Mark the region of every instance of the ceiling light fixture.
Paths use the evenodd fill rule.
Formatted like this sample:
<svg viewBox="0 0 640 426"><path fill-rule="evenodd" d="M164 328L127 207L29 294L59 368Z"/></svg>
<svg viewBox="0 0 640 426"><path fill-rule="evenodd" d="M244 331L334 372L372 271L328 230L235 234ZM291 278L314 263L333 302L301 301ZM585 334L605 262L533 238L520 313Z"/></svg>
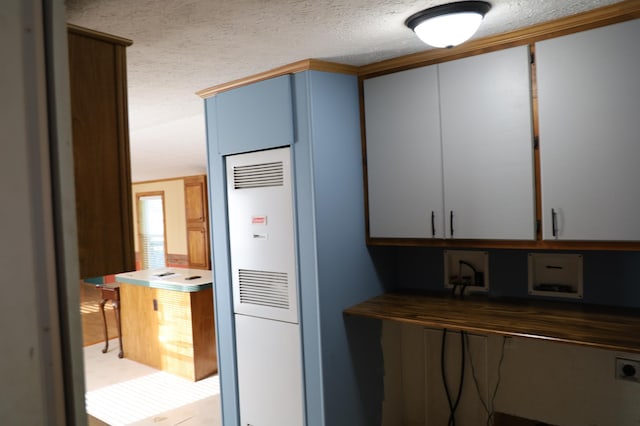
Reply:
<svg viewBox="0 0 640 426"><path fill-rule="evenodd" d="M441 48L449 48L460 44L472 37L479 27L484 15L491 9L491 4L483 1L461 1L437 6L423 10L412 15L405 21L405 25L414 31L423 42L431 46Z"/></svg>

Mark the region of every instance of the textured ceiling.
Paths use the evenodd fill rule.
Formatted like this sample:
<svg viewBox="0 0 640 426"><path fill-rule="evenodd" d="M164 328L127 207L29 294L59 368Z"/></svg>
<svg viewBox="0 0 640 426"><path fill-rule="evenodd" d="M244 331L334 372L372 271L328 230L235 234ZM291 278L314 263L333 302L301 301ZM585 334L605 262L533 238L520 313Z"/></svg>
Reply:
<svg viewBox="0 0 640 426"><path fill-rule="evenodd" d="M134 182L206 173L204 112L203 101L195 95L195 91L308 58L322 59L353 65L362 65L427 49L404 24L404 20L414 12L446 2L442 0L109 0L66 0L69 23L131 39L135 43L127 49L131 143L132 177ZM474 38L496 34L615 3L620 0L490 0L492 7Z"/></svg>

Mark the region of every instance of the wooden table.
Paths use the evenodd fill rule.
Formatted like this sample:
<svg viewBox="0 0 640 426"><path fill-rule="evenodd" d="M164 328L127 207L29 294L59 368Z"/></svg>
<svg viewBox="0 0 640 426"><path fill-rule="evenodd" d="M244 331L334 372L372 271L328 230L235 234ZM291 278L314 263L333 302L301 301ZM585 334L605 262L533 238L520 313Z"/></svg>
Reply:
<svg viewBox="0 0 640 426"><path fill-rule="evenodd" d="M122 338L127 348L126 358L196 381L217 373L212 280L211 271L179 268L163 268L159 269L129 272L116 275L116 280L120 285L122 329Z"/></svg>
<svg viewBox="0 0 640 426"><path fill-rule="evenodd" d="M414 324L451 330L532 338L626 352L640 353L640 310L627 308L615 308L563 302L511 299L490 299L485 296L475 296L467 297L463 300L442 294L411 294L391 293L376 297L344 310L345 314Z"/></svg>
<svg viewBox="0 0 640 426"><path fill-rule="evenodd" d="M116 284L98 284L97 286L100 290L102 299L99 306L101 311L104 326L105 346L101 352L105 354L108 350L109 341L106 317L104 308L107 301L111 300L115 316L119 343L119 350L118 357L123 359L123 349L121 328L120 309L120 303L119 286Z"/></svg>

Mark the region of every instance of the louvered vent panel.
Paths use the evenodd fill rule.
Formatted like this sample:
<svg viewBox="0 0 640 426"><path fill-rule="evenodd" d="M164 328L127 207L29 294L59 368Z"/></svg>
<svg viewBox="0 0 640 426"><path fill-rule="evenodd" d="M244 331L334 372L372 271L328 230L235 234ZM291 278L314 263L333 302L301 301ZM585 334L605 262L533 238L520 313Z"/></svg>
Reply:
<svg viewBox="0 0 640 426"><path fill-rule="evenodd" d="M255 188L277 186L283 186L284 182L284 171L282 162L271 162L269 163L255 164L243 166L235 166L233 171L234 181L234 189L240 189Z"/></svg>
<svg viewBox="0 0 640 426"><path fill-rule="evenodd" d="M289 285L287 273L272 272L241 269L239 271L239 280L240 302L257 305L283 309L289 309Z"/></svg>

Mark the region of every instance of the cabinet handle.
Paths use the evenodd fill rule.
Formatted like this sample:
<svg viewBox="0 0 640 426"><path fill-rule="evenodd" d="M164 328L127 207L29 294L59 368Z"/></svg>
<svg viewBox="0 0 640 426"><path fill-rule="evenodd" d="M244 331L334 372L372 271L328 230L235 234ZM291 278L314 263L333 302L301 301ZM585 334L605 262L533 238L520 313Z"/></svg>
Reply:
<svg viewBox="0 0 640 426"><path fill-rule="evenodd" d="M553 237L557 237L557 214L554 208L551 209L552 223L552 235Z"/></svg>
<svg viewBox="0 0 640 426"><path fill-rule="evenodd" d="M453 237L454 235L453 218L453 212L454 211L450 210L450 236Z"/></svg>
<svg viewBox="0 0 640 426"><path fill-rule="evenodd" d="M435 213L433 210L431 213L431 223L432 237L435 237Z"/></svg>

